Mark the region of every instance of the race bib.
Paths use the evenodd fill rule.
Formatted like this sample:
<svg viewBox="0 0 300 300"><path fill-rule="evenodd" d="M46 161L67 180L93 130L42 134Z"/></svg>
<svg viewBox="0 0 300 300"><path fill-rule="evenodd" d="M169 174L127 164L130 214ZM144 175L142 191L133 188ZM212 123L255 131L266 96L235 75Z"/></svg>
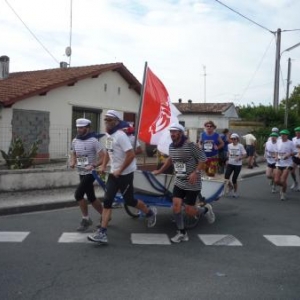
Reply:
<svg viewBox="0 0 300 300"><path fill-rule="evenodd" d="M176 173L176 177L185 177L187 176L186 171L186 164L182 162L175 162L174 167Z"/></svg>
<svg viewBox="0 0 300 300"><path fill-rule="evenodd" d="M285 153L278 153L278 159L283 160L285 156Z"/></svg>
<svg viewBox="0 0 300 300"><path fill-rule="evenodd" d="M81 156L76 158L77 160L77 166L81 166L80 167L89 165L88 159L89 158L85 156Z"/></svg>
<svg viewBox="0 0 300 300"><path fill-rule="evenodd" d="M211 152L213 148L213 142L209 141L205 141L203 145L204 151L209 152Z"/></svg>
<svg viewBox="0 0 300 300"><path fill-rule="evenodd" d="M109 137L106 139L106 149L111 152L113 151L113 139Z"/></svg>

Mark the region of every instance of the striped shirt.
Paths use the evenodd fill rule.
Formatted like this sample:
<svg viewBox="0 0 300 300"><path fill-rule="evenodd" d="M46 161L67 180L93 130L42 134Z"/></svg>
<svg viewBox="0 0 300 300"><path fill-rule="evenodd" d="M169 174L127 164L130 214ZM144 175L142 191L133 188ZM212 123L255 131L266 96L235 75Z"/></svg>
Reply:
<svg viewBox="0 0 300 300"><path fill-rule="evenodd" d="M88 165L92 165L97 163L98 157L98 153L103 150L103 149L100 143L96 138L93 137L85 140L77 139L78 138L73 139L72 144L71 150L74 152L76 156L78 174L82 175L92 174L92 171L88 171L83 169Z"/></svg>
<svg viewBox="0 0 300 300"><path fill-rule="evenodd" d="M206 162L206 157L205 152L201 149L195 144L191 142L186 141L181 147L176 148L171 144L169 148L169 155L172 160L176 174L175 185L182 189L186 190L190 190L194 191L201 190L202 185L201 178L202 174L200 172L197 180L194 185L188 182L188 176L193 172L194 172L197 167L199 162Z"/></svg>

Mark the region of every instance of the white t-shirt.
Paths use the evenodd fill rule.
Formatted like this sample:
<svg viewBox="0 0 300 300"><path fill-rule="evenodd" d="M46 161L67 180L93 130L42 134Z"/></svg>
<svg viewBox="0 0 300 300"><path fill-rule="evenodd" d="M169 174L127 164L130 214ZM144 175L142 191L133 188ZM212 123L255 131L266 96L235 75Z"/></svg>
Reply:
<svg viewBox="0 0 300 300"><path fill-rule="evenodd" d="M300 154L300 138L297 138L296 136L294 137L293 137L292 141L295 147L296 147L295 151L296 150L295 156L299 155L298 156L299 158Z"/></svg>
<svg viewBox="0 0 300 300"><path fill-rule="evenodd" d="M107 134L106 143L106 149L109 155L111 164L111 172L113 172L120 169L124 162L126 156L126 152L131 149L133 149L133 148L129 139L127 135L121 130L117 130L116 132L111 135ZM136 159L134 159L131 163L121 174L124 175L134 172L136 169Z"/></svg>
<svg viewBox="0 0 300 300"><path fill-rule="evenodd" d="M276 159L277 147L277 140L274 144L271 139L266 143L265 148L265 155L264 155L266 159L268 164L275 164L276 162L275 157Z"/></svg>
<svg viewBox="0 0 300 300"><path fill-rule="evenodd" d="M288 140L284 142L283 140L279 140L278 142L277 140L277 149L278 159L276 163L276 166L281 167L288 167L293 165L292 157L290 155L294 153L295 147L292 141L290 140Z"/></svg>
<svg viewBox="0 0 300 300"><path fill-rule="evenodd" d="M228 144L228 164L235 165L242 165L242 156L246 154L246 151L243 145L239 143L236 145L232 144L234 143L229 143L231 144Z"/></svg>

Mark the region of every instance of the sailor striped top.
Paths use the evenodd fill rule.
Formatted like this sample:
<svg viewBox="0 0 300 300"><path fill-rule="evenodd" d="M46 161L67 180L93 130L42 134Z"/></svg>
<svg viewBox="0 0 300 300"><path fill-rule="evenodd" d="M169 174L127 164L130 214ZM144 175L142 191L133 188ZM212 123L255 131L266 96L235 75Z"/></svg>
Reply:
<svg viewBox="0 0 300 300"><path fill-rule="evenodd" d="M75 153L77 162L77 168L78 172L80 175L84 175L91 174L91 171L87 171L83 168L88 165L92 165L97 163L97 157L99 152L103 149L100 143L96 138L93 137L85 140L83 140L75 138L72 142L72 146L71 150Z"/></svg>
<svg viewBox="0 0 300 300"><path fill-rule="evenodd" d="M169 155L172 160L174 166L176 177L175 181L175 185L182 189L189 190L198 191L196 190L201 190L202 184L201 179L202 173L200 172L197 180L195 184L191 184L188 180L188 176L193 172L194 172L197 167L199 162L206 162L206 157L205 152L201 149L195 144L191 142L186 142L180 147L174 147L172 143L169 148Z"/></svg>

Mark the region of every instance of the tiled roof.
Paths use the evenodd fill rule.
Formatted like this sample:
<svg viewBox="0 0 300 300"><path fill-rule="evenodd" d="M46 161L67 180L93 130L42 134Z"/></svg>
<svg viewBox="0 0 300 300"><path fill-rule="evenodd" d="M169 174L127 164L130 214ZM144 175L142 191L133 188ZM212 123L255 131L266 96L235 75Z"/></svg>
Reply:
<svg viewBox="0 0 300 300"><path fill-rule="evenodd" d="M0 104L6 107L13 105L14 103L36 95L44 94L53 89L67 85L73 85L80 80L91 77L97 77L107 71L117 71L128 83L130 88L134 89L139 95L141 92L141 84L129 70L121 63L113 63L109 64L95 65L88 66L64 68L49 69L43 70L23 72L10 73L8 77L0 80Z"/></svg>
<svg viewBox="0 0 300 300"><path fill-rule="evenodd" d="M231 103L194 103L190 102L192 103L173 103L180 112L186 114L200 114L205 113L218 114L222 114L232 106L235 104Z"/></svg>

